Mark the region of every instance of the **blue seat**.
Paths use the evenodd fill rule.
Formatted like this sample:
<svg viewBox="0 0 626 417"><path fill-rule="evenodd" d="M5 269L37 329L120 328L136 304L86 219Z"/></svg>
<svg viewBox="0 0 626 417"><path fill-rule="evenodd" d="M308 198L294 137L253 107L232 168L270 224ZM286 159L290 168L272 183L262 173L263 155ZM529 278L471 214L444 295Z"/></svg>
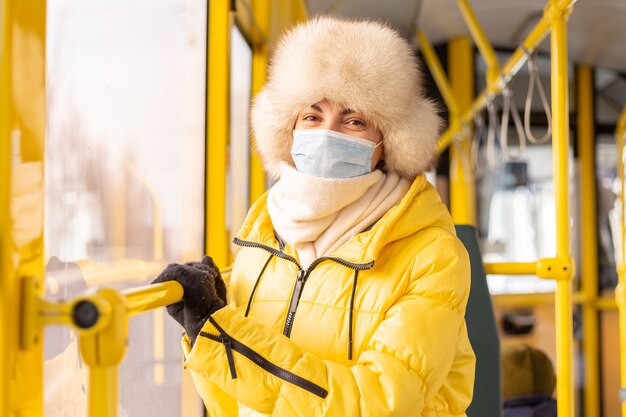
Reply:
<svg viewBox="0 0 626 417"><path fill-rule="evenodd" d="M500 344L491 300L475 228L468 225L456 225L457 235L465 246L469 254L471 265L471 288L465 317L470 341L476 355L476 371L473 400L467 411L467 417L502 417L502 409L500 350Z"/></svg>

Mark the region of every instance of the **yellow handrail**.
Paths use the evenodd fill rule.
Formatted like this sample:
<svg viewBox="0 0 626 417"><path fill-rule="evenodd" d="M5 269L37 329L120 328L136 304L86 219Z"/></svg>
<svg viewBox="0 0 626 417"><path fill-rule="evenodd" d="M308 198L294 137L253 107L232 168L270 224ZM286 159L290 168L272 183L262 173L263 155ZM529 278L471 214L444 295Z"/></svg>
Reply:
<svg viewBox="0 0 626 417"><path fill-rule="evenodd" d="M598 311L596 302L598 298L598 283L596 193L595 146L593 96L593 72L590 66L579 64L576 68L576 96L578 151L580 166L579 180L580 184L580 227L581 233L580 244L581 262L580 289L585 301L582 306L584 333L583 343L584 367L584 416L589 417L599 417L600 408L599 341L599 334Z"/></svg>
<svg viewBox="0 0 626 417"><path fill-rule="evenodd" d="M572 255L570 251L569 210L569 173L568 169L569 149L569 119L567 37L567 11L556 7L557 1L552 0L546 9L552 26L551 37L551 67L553 146L553 171L556 211L556 258L568 258ZM574 413L573 354L572 285L571 280L557 280L555 307L556 324L557 374L557 404L559 417L572 417Z"/></svg>
<svg viewBox="0 0 626 417"><path fill-rule="evenodd" d="M486 274L507 275L536 275L537 271L537 266L536 262L502 262L500 263L484 263L485 270Z"/></svg>
<svg viewBox="0 0 626 417"><path fill-rule="evenodd" d="M448 109L451 123L455 123L459 115L458 106L452 88L438 57L431 44L423 32L417 31L416 36L421 46L421 50L425 61L430 71Z"/></svg>
<svg viewBox="0 0 626 417"><path fill-rule="evenodd" d="M468 28L481 54L487 65L486 78L488 88L495 89L500 71L500 67L493 48L486 37L483 30L467 0L457 0L457 3Z"/></svg>
<svg viewBox="0 0 626 417"><path fill-rule="evenodd" d="M511 78L516 74L526 61L529 53L536 49L549 33L551 24L549 15L552 10L569 11L577 0L549 0L548 7L547 6L542 17L530 33L523 41L521 46L515 50L509 59L502 67L501 72L496 80L492 85L488 85L485 89L474 101L471 108L461 114L458 124L452 125L444 132L440 138L438 145L438 152L443 152L450 144L454 139L462 126L472 121L475 114L483 110L492 99L494 95L499 94Z"/></svg>
<svg viewBox="0 0 626 417"><path fill-rule="evenodd" d="M126 304L129 312L133 316L147 311L170 305L182 300L183 294L182 286L174 281L161 284L156 284L144 286L122 291L122 293L126 300Z"/></svg>
<svg viewBox="0 0 626 417"><path fill-rule="evenodd" d="M78 296L67 302L52 302L37 297L38 303L32 311L27 311L24 317L24 327L38 333L44 325L70 325L79 334L79 346L82 358L89 367L89 417L116 417L118 410L118 371L126 351L128 334L128 322L132 316L172 304L182 300L183 288L177 281L171 281L164 283L140 287L121 292L108 288L102 288L94 294L86 294ZM30 299L37 295L32 291L27 294ZM32 282L27 282L28 287L32 288Z"/></svg>
<svg viewBox="0 0 626 417"><path fill-rule="evenodd" d="M218 266L223 267L228 264L229 254L229 237L226 228L226 197L227 144L229 140L230 126L230 33L233 16L230 10L230 2L224 1L210 1L209 6L207 84L208 89L207 100L207 127L206 148L205 241L205 251L211 255Z"/></svg>
<svg viewBox="0 0 626 417"><path fill-rule="evenodd" d="M268 44L265 42L258 45L253 45L252 52L252 95L255 96L261 89L265 83L268 63ZM250 186L249 195L249 201L250 205L260 197L264 193L266 188L264 171L262 161L257 152L251 146L250 157L250 177L249 182ZM258 24L264 33L268 33L270 20L270 0L255 0L253 3L254 13L257 17Z"/></svg>

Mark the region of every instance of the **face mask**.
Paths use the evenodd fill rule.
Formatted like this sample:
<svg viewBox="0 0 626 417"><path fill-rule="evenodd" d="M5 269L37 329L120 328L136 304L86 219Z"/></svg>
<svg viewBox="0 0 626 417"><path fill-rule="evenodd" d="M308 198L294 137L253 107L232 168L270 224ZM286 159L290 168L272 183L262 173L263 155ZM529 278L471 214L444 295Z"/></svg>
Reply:
<svg viewBox="0 0 626 417"><path fill-rule="evenodd" d="M298 171L313 176L327 178L349 178L371 173L371 160L375 149L382 144L382 141L375 145L371 141L330 130L320 129L311 129L309 130L295 130L291 154Z"/></svg>

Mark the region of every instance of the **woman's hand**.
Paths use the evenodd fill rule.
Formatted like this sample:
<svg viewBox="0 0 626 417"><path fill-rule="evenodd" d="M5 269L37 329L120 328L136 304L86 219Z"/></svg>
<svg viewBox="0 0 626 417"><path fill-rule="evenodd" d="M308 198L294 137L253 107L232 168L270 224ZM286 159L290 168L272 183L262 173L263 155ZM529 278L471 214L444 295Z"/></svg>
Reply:
<svg viewBox="0 0 626 417"><path fill-rule="evenodd" d="M167 306L167 311L186 331L193 345L198 334L209 316L226 305L226 288L219 271L210 257L204 256L202 262L190 262L183 265L177 264L170 264L152 283L161 283L169 281L177 281L183 286L184 292L183 301Z"/></svg>

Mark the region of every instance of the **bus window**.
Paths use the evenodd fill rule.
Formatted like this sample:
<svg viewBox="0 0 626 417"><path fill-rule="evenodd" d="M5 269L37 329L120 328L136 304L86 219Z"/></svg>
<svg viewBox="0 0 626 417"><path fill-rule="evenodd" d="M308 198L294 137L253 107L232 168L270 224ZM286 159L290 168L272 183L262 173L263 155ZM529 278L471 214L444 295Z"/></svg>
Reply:
<svg viewBox="0 0 626 417"><path fill-rule="evenodd" d="M47 261L46 288L48 298L68 298L88 288L103 285L120 289L148 284L167 263L200 259L203 251L203 238L206 46L206 1L171 2L166 0L112 1L49 0L47 6L47 66L48 110L46 156L46 206L45 229ZM129 346L120 370L120 416L181 415L181 382L183 373L179 345L180 328L160 310L131 319ZM85 416L86 412L87 372L77 352L76 339L66 328L46 328L45 351L45 416Z"/></svg>
<svg viewBox="0 0 626 417"><path fill-rule="evenodd" d="M227 197L226 220L231 240L242 225L249 207L250 143L249 120L249 111L251 96L251 85L252 53L251 48L236 25L233 24L231 34L231 62L230 69L231 73L230 92L230 135L229 158L227 174ZM237 247L231 243L231 253L235 252Z"/></svg>

